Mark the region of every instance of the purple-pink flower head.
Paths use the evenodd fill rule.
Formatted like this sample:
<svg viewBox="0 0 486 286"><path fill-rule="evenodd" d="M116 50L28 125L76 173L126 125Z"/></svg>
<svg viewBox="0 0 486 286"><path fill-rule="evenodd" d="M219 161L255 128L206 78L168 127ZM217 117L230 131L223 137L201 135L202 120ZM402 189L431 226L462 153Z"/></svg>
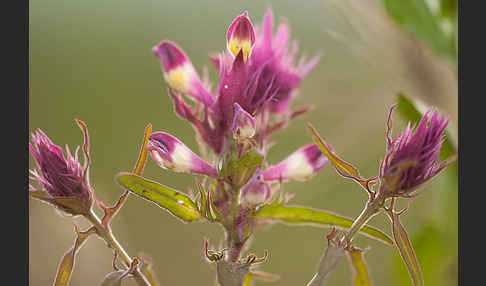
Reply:
<svg viewBox="0 0 486 286"><path fill-rule="evenodd" d="M281 162L264 170L262 174L265 181L281 181L296 180L303 181L308 179L311 177L326 165L329 161L326 156L324 156L319 148L316 144L310 144L297 150Z"/></svg>
<svg viewBox="0 0 486 286"><path fill-rule="evenodd" d="M160 132L155 132L150 135L147 147L152 157L157 163L161 167L165 169L169 169L176 172L186 172L205 175L215 177L217 174L217 170L199 157L178 139L168 133Z"/></svg>
<svg viewBox="0 0 486 286"><path fill-rule="evenodd" d="M380 179L382 183L380 191L384 192L389 196L401 196L408 197L424 183L430 179L455 160L455 156L443 162L439 162L439 157L443 139L444 131L449 121L447 116L439 117L438 112L431 109L423 116L421 120L415 128L411 126L410 122L402 134L394 139L390 138L391 129L388 131L387 138L388 142L386 155L382 161L380 168ZM391 120L392 107L390 111L389 120L389 127Z"/></svg>
<svg viewBox="0 0 486 286"><path fill-rule="evenodd" d="M37 165L37 169L30 169L31 179L36 181L39 185L40 189L30 185L29 189L32 194L36 194L34 197L53 204L67 212L73 214L79 214L81 209L84 211L89 210L93 201L93 194L86 175L86 167L81 166L78 157L79 145L73 156L66 145L66 156L64 156L62 149L51 141L45 133L38 129L32 136L32 143L29 143L29 151L35 160ZM70 203L65 199L71 199ZM60 200L65 203L59 204Z"/></svg>
<svg viewBox="0 0 486 286"><path fill-rule="evenodd" d="M289 28L287 24L281 24L278 28L276 35L273 35L273 12L269 9L265 14L262 27L253 27L246 11L240 15L230 25L226 36L227 44L227 50L218 55L210 57L219 72L219 82L215 91L211 92L208 88L209 84L202 84L187 56L173 42L163 41L153 49L161 61L165 79L170 87L169 93L174 103L174 109L177 114L190 122L208 145L218 155L222 150L225 140L232 137L235 102L258 122L259 129L255 133L267 134L267 128L274 117L281 115L287 116L291 114L289 107L290 100L295 94L296 89L301 80L318 62L318 57L308 62L300 60L298 64L294 64L294 60L297 49L295 42L289 49ZM194 108L186 103L182 95L176 91L181 92L197 102Z"/></svg>

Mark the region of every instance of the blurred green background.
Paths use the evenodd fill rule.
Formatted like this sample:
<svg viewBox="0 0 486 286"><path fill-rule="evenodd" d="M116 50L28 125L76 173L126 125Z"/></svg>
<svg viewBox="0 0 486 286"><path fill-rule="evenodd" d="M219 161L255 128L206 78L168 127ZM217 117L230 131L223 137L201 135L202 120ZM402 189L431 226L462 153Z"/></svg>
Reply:
<svg viewBox="0 0 486 286"><path fill-rule="evenodd" d="M114 180L116 172L132 170L146 123L153 123L153 129L167 131L181 139L193 150L197 150L193 129L173 113L158 61L151 53L151 48L163 39L173 40L185 50L200 74L206 64L214 87L218 78L206 55L225 49L225 32L232 20L245 9L254 23L260 23L267 7L273 8L276 21L289 21L293 39L299 42L299 55L323 54L321 62L302 82L299 96L293 103L294 108L313 103L315 110L273 137L278 144L268 153L268 162L275 163L297 148L312 141L305 122L310 121L344 159L356 165L364 177L375 176L385 148L384 134L387 112L399 91L438 107L443 112L451 115L453 128L457 130L457 62L441 56L392 21L382 2L376 1L274 1L169 1L87 0L83 1L33 0L30 4L30 84L29 129L42 128L57 145L82 145L82 135L73 118L79 118L87 123L92 140L91 151L92 156L91 181L98 199L112 205L122 192ZM202 223L183 224L158 207L139 198L131 196L112 224L113 231L131 256L143 251L153 256L155 270L163 285L213 285L215 272L203 259L204 235L215 245L221 240L223 233L219 226ZM430 190L413 201L408 212L401 218L416 246L426 285L455 285L457 281L457 183L445 180L445 172L427 186ZM276 225L257 233L250 250L262 256L264 249L270 249L269 261L260 269L281 275L281 281L270 282L275 285L305 285L312 277L324 248L328 229ZM74 242L73 219L60 216L52 207L30 199L29 204L29 285L52 285L59 259ZM283 190L297 194L291 203L325 209L351 217L359 215L367 197L357 184L339 177L332 168L326 167L310 181L286 183ZM396 249L359 235L355 240L358 246L372 248L365 256L375 285L411 285L404 266L400 263ZM111 268L111 250L99 239L91 238L80 251L70 285L98 285ZM161 170L149 159L144 176L184 191L194 186L193 176ZM344 259L328 280L328 285L351 285L352 272ZM390 232L389 218L382 214L372 219L371 224ZM404 121L395 113L395 130L404 126ZM89 225L80 217L74 222L85 229ZM131 280L123 285L135 285Z"/></svg>

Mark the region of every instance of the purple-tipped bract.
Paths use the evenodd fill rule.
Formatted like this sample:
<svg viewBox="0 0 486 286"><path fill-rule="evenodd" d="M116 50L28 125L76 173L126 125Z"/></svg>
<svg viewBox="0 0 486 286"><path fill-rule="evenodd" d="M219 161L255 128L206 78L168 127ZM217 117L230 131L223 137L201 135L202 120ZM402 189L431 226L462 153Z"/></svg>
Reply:
<svg viewBox="0 0 486 286"><path fill-rule="evenodd" d="M408 196L424 183L436 175L445 167L454 161L455 157L450 157L454 160L447 160L443 162L439 162L439 155L443 140L444 131L450 119L446 116L440 117L437 111L429 110L423 117L415 128L411 126L410 122L401 135L393 139L390 138L391 129L388 132L388 138L387 151L380 168L380 178L382 182L382 191L392 196ZM392 107L390 111L389 120L391 120Z"/></svg>
<svg viewBox="0 0 486 286"><path fill-rule="evenodd" d="M29 170L31 175L30 179L35 181L40 185L40 190L31 185L29 188L31 192L40 192L44 194L38 198L53 204L59 207L69 213L78 214L81 208L84 212L91 207L93 200L93 194L86 175L87 169L81 165L78 159L78 153L79 147L77 147L73 156L66 145L66 156L64 156L62 149L51 141L45 133L38 129L32 136L32 143L29 143L29 150L36 162L38 168ZM63 199L72 199L76 207L71 208L64 205L60 205L56 202Z"/></svg>

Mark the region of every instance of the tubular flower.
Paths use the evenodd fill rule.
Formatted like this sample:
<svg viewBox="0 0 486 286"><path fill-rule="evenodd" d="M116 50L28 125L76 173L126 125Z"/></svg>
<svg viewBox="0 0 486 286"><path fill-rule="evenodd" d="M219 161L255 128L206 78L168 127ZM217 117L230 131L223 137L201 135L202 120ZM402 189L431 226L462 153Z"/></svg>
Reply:
<svg viewBox="0 0 486 286"><path fill-rule="evenodd" d="M157 163L161 167L165 169L169 169L176 172L187 172L205 175L213 177L217 175L216 169L200 158L178 139L171 135L163 132L155 132L150 135L147 149L150 153L152 157Z"/></svg>
<svg viewBox="0 0 486 286"><path fill-rule="evenodd" d="M391 129L388 130L388 138L387 151L385 156L381 163L380 170L380 180L382 184L380 191L389 196L398 196L409 197L414 195L413 192L423 184L437 174L444 168L456 160L455 155L442 162L439 162L440 151L443 140L443 133L450 119L445 116L439 117L437 111L429 110L422 118L416 127L411 127L410 122L402 134L394 139L390 138ZM390 111L388 127L392 125L390 123L393 106Z"/></svg>
<svg viewBox="0 0 486 286"><path fill-rule="evenodd" d="M191 62L184 53L175 43L168 41L162 41L159 45L155 46L152 50L155 55L159 57L164 77L170 87L187 94L194 100L207 104L212 104L212 98L210 94L205 91L200 79Z"/></svg>
<svg viewBox="0 0 486 286"><path fill-rule="evenodd" d="M235 19L230 26L227 32L227 47L229 51L233 56L237 56L241 50L243 54L244 61L246 61L251 53L251 49L255 43L255 33L251 22L248 16L247 10L244 13L236 18Z"/></svg>
<svg viewBox="0 0 486 286"><path fill-rule="evenodd" d="M266 139L267 130L272 120L279 116L288 116L292 113L289 107L290 99L294 96L296 88L302 79L318 62L318 57L306 63L302 60L294 66L294 58L297 51L296 43L289 51L288 45L289 39L289 28L285 23L279 26L276 35L272 35L273 25L273 14L269 9L265 14L262 26L254 28L246 12L236 18L230 26L227 33L227 51L211 58L219 72L219 82L215 91L211 93L201 82L190 62L182 51L173 43L166 41L161 42L154 50L161 60L165 78L169 85L169 93L174 103L174 111L181 117L189 121L207 144L217 154L221 153L225 142L232 133L235 102L258 122L255 136L261 136ZM182 96L178 91L197 101L198 105L194 108L187 104Z"/></svg>
<svg viewBox="0 0 486 286"><path fill-rule="evenodd" d="M30 194L35 198L52 204L64 211L72 215L85 214L91 209L93 201L93 192L87 179L87 165L82 167L78 159L79 145L73 156L66 145L66 156L64 156L62 149L51 141L45 133L38 129L32 136L32 143L29 143L29 151L35 160L37 165L37 169L29 169L31 175L30 179L35 181L39 184L40 190L31 185L29 187Z"/></svg>
<svg viewBox="0 0 486 286"><path fill-rule="evenodd" d="M301 181L309 179L314 174L324 167L329 162L326 156L324 156L319 148L316 144L310 144L297 150L277 165L270 167L263 171L262 176L265 181L280 181L297 180Z"/></svg>
<svg viewBox="0 0 486 286"><path fill-rule="evenodd" d="M241 140L251 138L254 136L256 128L256 123L255 119L242 108L238 103L234 103L234 114L232 130L234 139Z"/></svg>
<svg viewBox="0 0 486 286"><path fill-rule="evenodd" d="M240 194L240 203L245 206L254 207L258 206L267 202L270 198L271 191L268 183L264 181L263 177L258 170L253 177L242 190Z"/></svg>

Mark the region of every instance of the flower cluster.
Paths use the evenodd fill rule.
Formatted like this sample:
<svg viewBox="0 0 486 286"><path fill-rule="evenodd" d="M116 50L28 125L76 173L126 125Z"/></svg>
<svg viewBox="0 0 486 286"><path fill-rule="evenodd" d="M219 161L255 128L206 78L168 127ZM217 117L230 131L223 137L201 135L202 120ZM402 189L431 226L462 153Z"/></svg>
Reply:
<svg viewBox="0 0 486 286"><path fill-rule="evenodd" d="M201 158L175 137L164 132L154 132L150 137L148 148L153 159L163 168L178 172L187 172L204 175L230 183L230 188L242 188L242 202L256 204L268 201L270 194L270 182L274 181L303 180L309 178L327 163L327 159L314 143L301 148L277 165L263 169L263 162L243 178L240 171L225 176L228 164L255 150L264 157L268 149L267 139L270 134L285 126L296 112L290 109L289 104L301 79L318 63L318 56L308 62L301 60L295 65L294 60L297 49L296 43L289 49L289 28L286 23L281 25L273 36L273 13L269 9L264 16L262 27L254 27L246 12L235 18L227 32L227 50L210 58L219 72L219 82L215 91L210 90L207 83L203 83L186 54L172 41L163 41L152 49L154 53L160 60L163 74L169 86L169 94L173 101L175 113L190 122L200 137L211 149L217 157L216 168ZM185 96L195 102L192 106L186 102Z"/></svg>

